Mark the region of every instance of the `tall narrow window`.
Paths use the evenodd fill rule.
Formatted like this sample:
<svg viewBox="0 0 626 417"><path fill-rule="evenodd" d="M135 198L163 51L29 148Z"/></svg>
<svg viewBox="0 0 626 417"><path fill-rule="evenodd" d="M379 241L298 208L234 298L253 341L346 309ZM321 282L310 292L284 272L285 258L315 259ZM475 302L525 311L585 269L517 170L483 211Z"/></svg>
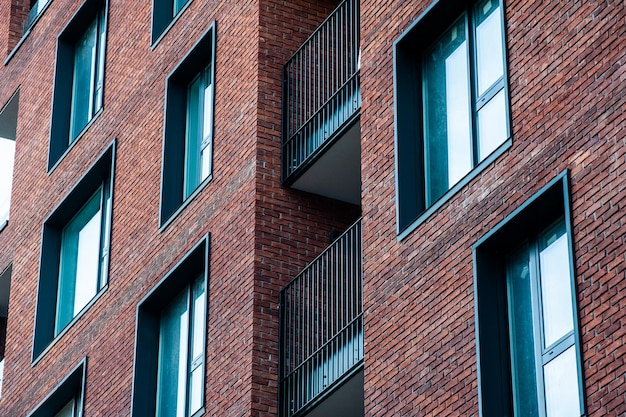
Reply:
<svg viewBox="0 0 626 417"><path fill-rule="evenodd" d="M476 314L477 323L481 417L493 417L506 415L548 417L579 417L584 415L583 377L572 245L568 178L566 170L474 245Z"/></svg>
<svg viewBox="0 0 626 417"><path fill-rule="evenodd" d="M508 119L503 12L500 0L483 0L470 4L441 0L420 21L398 39L395 45L396 86L395 94L397 117L396 130L398 181L398 211L399 231L407 227L429 208L440 205L451 189L476 175L476 168L504 144L510 137ZM437 33L439 26L447 29Z"/></svg>
<svg viewBox="0 0 626 417"><path fill-rule="evenodd" d="M103 107L107 17L107 0L86 0L58 37L52 114L48 169L52 169L72 145L83 133L92 120L98 115Z"/></svg>
<svg viewBox="0 0 626 417"><path fill-rule="evenodd" d="M70 142L74 140L95 114L102 106L102 89L103 83L105 23L104 13L102 10L75 45L73 80L72 89Z"/></svg>
<svg viewBox="0 0 626 417"><path fill-rule="evenodd" d="M185 142L186 146L185 157L185 179L184 198L188 197L211 172L212 128L212 94L211 65L200 72L188 87L187 98L187 121Z"/></svg>
<svg viewBox="0 0 626 417"><path fill-rule="evenodd" d="M102 186L65 227L62 232L58 296L55 333L59 333L95 296L104 286L106 282L105 267L107 263L108 253L109 196L108 187Z"/></svg>
<svg viewBox="0 0 626 417"><path fill-rule="evenodd" d="M115 142L113 142L44 222L42 244L34 344L33 352L36 359L46 347L81 315L107 287L111 225Z"/></svg>
<svg viewBox="0 0 626 417"><path fill-rule="evenodd" d="M579 386L571 381L577 381L579 372L576 360L574 330L573 289L571 285L568 249L564 221L558 223L512 255L508 261L508 280L509 320L515 415L560 416L581 416Z"/></svg>
<svg viewBox="0 0 626 417"><path fill-rule="evenodd" d="M204 384L203 368L205 321L205 299L204 276L201 275L178 295L163 311L160 318L159 357L157 390L157 417L191 416L203 406Z"/></svg>
<svg viewBox="0 0 626 417"><path fill-rule="evenodd" d="M215 69L215 22L206 32L167 78L166 86L165 129L164 133L161 214L160 221L162 226L168 222L212 178L213 128Z"/></svg>
<svg viewBox="0 0 626 417"><path fill-rule="evenodd" d="M133 402L131 415L135 417L153 416L158 417L189 417L198 415L204 406L205 396L205 348L207 337L208 273L209 243L207 235L195 246L139 304L137 312L137 334L135 350L135 365Z"/></svg>

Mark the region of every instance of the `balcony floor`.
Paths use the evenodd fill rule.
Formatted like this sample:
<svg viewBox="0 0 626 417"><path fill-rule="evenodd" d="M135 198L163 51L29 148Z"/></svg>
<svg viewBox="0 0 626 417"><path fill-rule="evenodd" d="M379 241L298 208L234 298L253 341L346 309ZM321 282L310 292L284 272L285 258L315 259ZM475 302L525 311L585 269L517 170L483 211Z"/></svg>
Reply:
<svg viewBox="0 0 626 417"><path fill-rule="evenodd" d="M350 203L360 205L361 192L360 157L360 122L356 122L321 155L298 177L292 185L293 188Z"/></svg>

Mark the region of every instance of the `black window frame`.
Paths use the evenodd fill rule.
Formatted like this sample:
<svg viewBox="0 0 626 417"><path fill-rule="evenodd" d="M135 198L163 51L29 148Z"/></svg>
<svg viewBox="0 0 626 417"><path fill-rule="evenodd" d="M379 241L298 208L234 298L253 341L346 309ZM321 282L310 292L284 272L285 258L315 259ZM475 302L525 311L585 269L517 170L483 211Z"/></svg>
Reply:
<svg viewBox="0 0 626 417"><path fill-rule="evenodd" d="M210 233L200 239L164 277L137 305L136 315L135 356L133 374L133 385L131 407L131 416L154 416L156 412L156 406L159 351L160 325L160 319L161 311L168 306L171 301L194 282L199 274L203 274L205 293L205 329L203 347L202 370L206 385L206 361L207 351L210 284ZM194 415L203 415L205 408L207 395L203 395L202 406Z"/></svg>
<svg viewBox="0 0 626 417"><path fill-rule="evenodd" d="M115 167L115 159L116 139L112 142L60 203L45 220L42 227L42 237L38 287L35 318L35 329L33 337L33 364L39 361L45 354L102 295L107 290L110 264L111 228L113 217L113 212L112 208L114 200L113 190ZM108 242L108 246L100 249L106 251L106 260L104 265L100 266L104 283L91 300L57 333L55 333L57 309L61 251L62 243L62 233L64 228L94 195L102 187L105 194L108 187L108 213L103 213L109 219L104 218L102 222L108 221L101 239Z"/></svg>
<svg viewBox="0 0 626 417"><path fill-rule="evenodd" d="M87 365L87 357L85 357L51 392L47 397L36 406L34 410L29 413L26 417L53 417L65 407L72 400L76 401L78 409L77 415L82 417L84 408Z"/></svg>
<svg viewBox="0 0 626 417"><path fill-rule="evenodd" d="M85 0L66 26L57 37L56 60L55 66L50 134L48 166L48 171L50 174L75 145L104 110L106 59L108 31L108 22L109 0ZM95 19L101 14L104 20L104 44L102 48L102 58L104 62L102 70L102 103L99 108L95 110L85 125L75 137L70 138L71 124L71 112L73 97L72 91L73 87L74 60L75 54L75 45Z"/></svg>
<svg viewBox="0 0 626 417"><path fill-rule="evenodd" d="M499 3L502 22L502 36L504 60L503 67L504 75L503 86L508 137L490 154L481 160L472 154L473 164L471 170L460 180L448 188L443 194L430 204L426 203L426 196L424 128L422 59L420 57L440 38L443 33L463 15L468 15L477 2L465 0L436 0L424 11L393 44L394 79L395 171L396 183L396 230L399 240L403 239L435 212L444 205L447 201L508 149L512 143L512 134L509 89L506 25L504 0L493 0ZM476 132L478 104L475 95L474 74L470 78L472 123L470 127L473 133L472 142L476 142ZM470 74L475 73L475 59L473 46L469 48Z"/></svg>
<svg viewBox="0 0 626 417"><path fill-rule="evenodd" d="M215 60L216 38L216 22L214 21L169 75L166 80L165 93L164 125L161 181L160 230L164 230L167 226L202 189L212 180L214 167L211 162L211 171L206 179L201 181L193 192L184 198L185 154L185 140L187 109L187 96L188 86L200 72L210 65L211 77L213 85L213 94L211 106L213 138L211 144L211 157L214 161L213 152L215 133L214 123L215 117Z"/></svg>
<svg viewBox="0 0 626 417"><path fill-rule="evenodd" d="M574 312L574 328L573 333L577 364L580 371L578 378L582 415L586 411L579 310L577 298L577 289L571 208L569 171L565 170L558 175L486 234L473 245L474 285L474 303L479 401L479 415L483 417L513 415L513 395L507 287L507 257L528 239L539 235L551 227L560 219L564 221L569 253L570 278L572 285L572 304Z"/></svg>

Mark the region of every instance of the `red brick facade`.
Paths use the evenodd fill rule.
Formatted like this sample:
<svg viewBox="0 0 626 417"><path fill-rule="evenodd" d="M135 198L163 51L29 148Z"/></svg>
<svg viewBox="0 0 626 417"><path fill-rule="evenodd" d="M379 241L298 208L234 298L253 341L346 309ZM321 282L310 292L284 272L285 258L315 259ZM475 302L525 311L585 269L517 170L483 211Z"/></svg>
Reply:
<svg viewBox="0 0 626 417"><path fill-rule="evenodd" d="M393 43L426 8L431 1L361 1L361 208L281 186L281 67L339 2L263 0L246 2L193 0L158 43L151 45L151 1L109 1L103 110L51 173L47 169L57 36L82 4L78 0L53 0L29 35L14 49L20 38L17 22L26 18L18 0L0 1L0 58L7 61L0 69L0 110L19 88L15 168L9 225L0 232L0 271L13 264L0 416L26 416L86 356L87 366L84 416L129 416L131 407L137 304L205 234L210 233L205 416L278 416L278 292L329 244L329 233L343 230L363 215L365 359L365 412L366 416L479 415L472 245L564 169L570 170L574 253L587 416L614 416L626 414L626 272L626 133L626 65L626 10L620 2L575 2L505 1L512 146L403 240L397 240L394 152ZM43 223L115 138L116 150L108 289L34 364L32 352ZM162 231L159 226L165 79L214 21L216 28L214 155L213 178Z"/></svg>

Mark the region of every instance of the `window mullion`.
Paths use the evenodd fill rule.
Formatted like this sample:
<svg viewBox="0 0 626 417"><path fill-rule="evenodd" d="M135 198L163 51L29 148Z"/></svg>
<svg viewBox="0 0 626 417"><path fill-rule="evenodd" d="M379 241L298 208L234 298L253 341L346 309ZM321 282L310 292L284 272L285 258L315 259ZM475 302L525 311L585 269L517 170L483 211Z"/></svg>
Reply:
<svg viewBox="0 0 626 417"><path fill-rule="evenodd" d="M477 143L478 138L477 123L477 119L478 109L476 105L477 99L477 74L476 67L477 63L475 41L475 26L473 14L473 9L471 6L467 8L465 15L466 23L466 31L468 54L468 67L470 91L470 97L467 98L470 102L470 117L471 121L470 132L470 146L472 158L472 169L480 162Z"/></svg>
<svg viewBox="0 0 626 417"><path fill-rule="evenodd" d="M536 386L538 410L540 417L545 417L546 413L545 392L543 355L543 349L545 336L544 335L541 306L541 284L539 269L539 246L538 239L534 239L529 248L530 269L532 300L532 315L535 345L535 361L537 388Z"/></svg>
<svg viewBox="0 0 626 417"><path fill-rule="evenodd" d="M192 367L193 361L192 354L193 332L195 323L193 306L194 302L193 285L193 281L191 281L187 287L188 297L188 317L187 324L188 328L187 335L187 370L185 394L185 400L186 416L191 415L191 399L192 373L193 369Z"/></svg>

